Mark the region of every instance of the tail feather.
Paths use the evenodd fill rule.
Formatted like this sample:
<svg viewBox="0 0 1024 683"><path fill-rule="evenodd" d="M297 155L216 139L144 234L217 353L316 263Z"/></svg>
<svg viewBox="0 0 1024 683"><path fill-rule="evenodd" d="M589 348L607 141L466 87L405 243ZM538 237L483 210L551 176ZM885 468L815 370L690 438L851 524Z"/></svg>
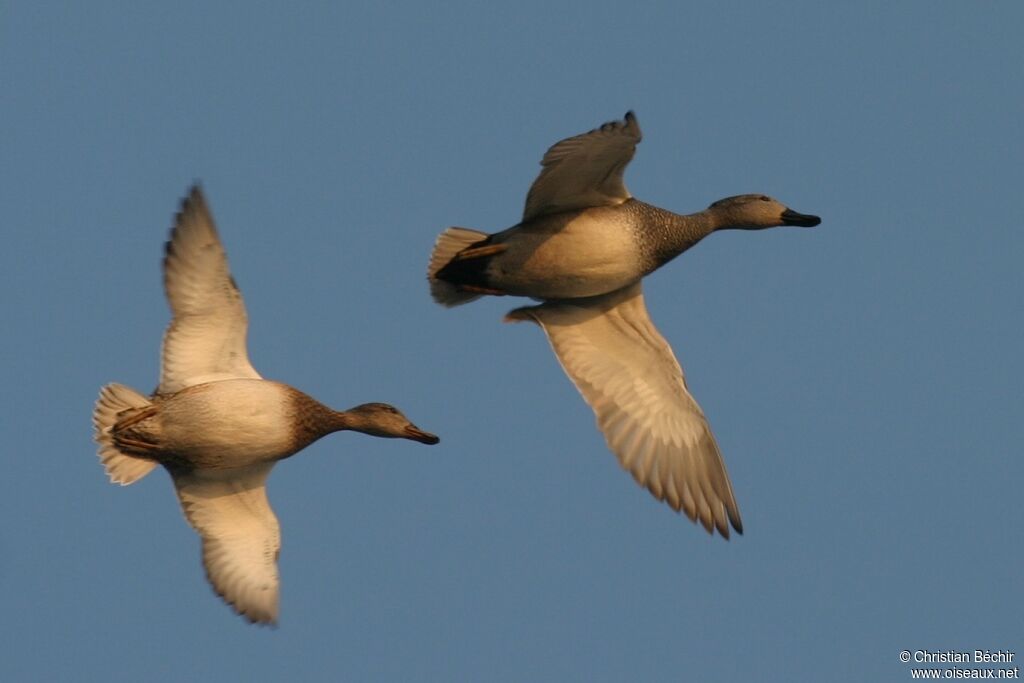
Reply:
<svg viewBox="0 0 1024 683"><path fill-rule="evenodd" d="M487 238L487 233L465 228L455 227L450 227L438 236L428 266L428 277L432 297L438 303L448 307L464 304L479 298L480 294L462 291L457 285L436 278L436 274L454 258L456 254L475 243Z"/></svg>
<svg viewBox="0 0 1024 683"><path fill-rule="evenodd" d="M120 414L126 410L145 407L151 404L150 400L129 387L114 382L102 388L93 413L94 439L99 445L98 455L111 481L124 486L133 483L147 474L156 466L156 462L128 455L121 452L114 443L111 432Z"/></svg>

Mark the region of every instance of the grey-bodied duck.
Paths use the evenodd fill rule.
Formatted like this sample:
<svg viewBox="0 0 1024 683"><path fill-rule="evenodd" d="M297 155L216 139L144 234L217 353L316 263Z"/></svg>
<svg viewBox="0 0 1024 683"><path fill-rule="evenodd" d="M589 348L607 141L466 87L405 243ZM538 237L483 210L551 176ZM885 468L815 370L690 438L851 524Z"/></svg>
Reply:
<svg viewBox="0 0 1024 683"><path fill-rule="evenodd" d="M641 280L718 229L756 230L784 225L810 227L820 224L820 217L795 212L771 197L756 193L725 198L694 214L679 215L632 198L622 177L642 136L635 114L628 111L624 118L554 144L541 159L542 170L529 190L521 222L494 235L455 226L439 235L427 269L432 298L444 306L462 305L483 295L519 295L544 301L539 305L516 309L506 316L507 321L531 320L542 327L563 369L595 412L599 429L624 468L656 497L728 539L731 527L742 534L741 517L720 451L702 410L687 390L684 374L668 343L653 325L644 304Z"/></svg>

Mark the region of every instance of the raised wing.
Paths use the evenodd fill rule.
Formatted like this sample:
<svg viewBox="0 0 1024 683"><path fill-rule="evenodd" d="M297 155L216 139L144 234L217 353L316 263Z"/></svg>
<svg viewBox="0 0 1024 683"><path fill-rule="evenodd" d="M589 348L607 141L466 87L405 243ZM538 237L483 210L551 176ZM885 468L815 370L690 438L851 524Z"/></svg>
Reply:
<svg viewBox="0 0 1024 683"><path fill-rule="evenodd" d="M182 203L166 246L163 264L165 289L172 313L172 320L164 335L160 384L156 393L170 394L192 385L224 379L261 377L249 362L246 348L247 316L243 299L230 273L226 255L201 189L194 185Z"/></svg>
<svg viewBox="0 0 1024 683"><path fill-rule="evenodd" d="M701 409L686 389L683 373L667 342L651 323L644 304L640 282L599 297L549 302L512 311L507 319L536 321L544 330L561 365L596 414L598 426L623 467L656 497L700 523L710 532L715 528L728 539L731 526L742 534L742 523L728 476L717 445Z"/></svg>
<svg viewBox="0 0 1024 683"><path fill-rule="evenodd" d="M187 473L171 472L185 517L202 538L202 555L207 577L216 592L240 614L253 623L275 623L278 615L279 580L276 562L280 547L279 525L266 496L265 481L274 463L269 463L231 470L199 470Z"/></svg>
<svg viewBox="0 0 1024 683"><path fill-rule="evenodd" d="M626 113L623 121L608 122L595 130L559 141L547 151L541 162L543 169L528 191L523 218L524 222L542 215L597 206L618 205L631 197L623 182L623 171L633 157L636 145L641 141L641 131L632 111Z"/></svg>

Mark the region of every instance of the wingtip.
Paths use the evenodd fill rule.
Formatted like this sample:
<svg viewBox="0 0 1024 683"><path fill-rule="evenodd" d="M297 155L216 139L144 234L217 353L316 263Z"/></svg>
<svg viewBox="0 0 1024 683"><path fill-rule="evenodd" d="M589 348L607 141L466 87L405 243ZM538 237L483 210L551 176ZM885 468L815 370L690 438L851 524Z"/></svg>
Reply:
<svg viewBox="0 0 1024 683"><path fill-rule="evenodd" d="M226 604L230 607L233 612L249 624L268 629L275 630L279 627L278 609L276 605L271 608L264 608L252 605L244 605L236 599L230 597L214 584L208 570L206 576L214 593Z"/></svg>
<svg viewBox="0 0 1024 683"><path fill-rule="evenodd" d="M172 229L176 226L181 224L186 215L195 210L196 207L205 205L205 197L201 185L198 180L194 182L189 186L185 195L179 202L178 209L175 214Z"/></svg>
<svg viewBox="0 0 1024 683"><path fill-rule="evenodd" d="M735 517L730 513L729 518L729 524L717 528L724 540L729 541L731 533L729 525L730 524L738 536L743 536L743 528L741 520L737 516Z"/></svg>
<svg viewBox="0 0 1024 683"><path fill-rule="evenodd" d="M642 132L640 129L638 121L633 110L627 111L624 118L625 123L625 127L635 131L637 138L637 144L642 140Z"/></svg>
<svg viewBox="0 0 1024 683"><path fill-rule="evenodd" d="M727 521L717 516L706 516L700 511L691 512L681 505L677 507L670 502L666 501L677 511L689 518L691 522L704 528L708 535L714 537L716 531L726 541L731 540L731 532L735 531L740 536L744 534L742 521L737 510L726 509Z"/></svg>
<svg viewBox="0 0 1024 683"><path fill-rule="evenodd" d="M743 536L743 525L737 510L729 510L727 506L726 510L728 521L723 520L720 525L716 523L716 527L719 533L726 542L730 540L731 531L735 531L738 536Z"/></svg>
<svg viewBox="0 0 1024 683"><path fill-rule="evenodd" d="M186 222L192 218L202 215L213 227L213 219L200 182L195 179L189 187L185 196L179 201L178 208L174 215L168 238L164 244L164 264L166 269L167 260L174 254L173 242L176 231Z"/></svg>
<svg viewBox="0 0 1024 683"><path fill-rule="evenodd" d="M181 201L181 210L179 213L183 212L193 205L200 204L205 204L205 197L201 182L198 180L194 180L189 187L185 197Z"/></svg>
<svg viewBox="0 0 1024 683"><path fill-rule="evenodd" d="M280 627L277 618L261 617L254 617L235 609L236 613L243 617L243 618L247 623L260 628L265 628L271 630L276 630Z"/></svg>
<svg viewBox="0 0 1024 683"><path fill-rule="evenodd" d="M728 519L728 524L725 526L731 525L738 535L742 535L744 531L742 519L737 505L734 498L730 500L727 500L724 506L726 515Z"/></svg>

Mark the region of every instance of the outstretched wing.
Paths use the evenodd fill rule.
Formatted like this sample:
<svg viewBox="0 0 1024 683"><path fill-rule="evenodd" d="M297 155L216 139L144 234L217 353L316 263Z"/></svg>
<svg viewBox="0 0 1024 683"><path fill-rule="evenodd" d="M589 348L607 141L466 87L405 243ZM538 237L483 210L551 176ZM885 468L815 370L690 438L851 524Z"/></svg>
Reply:
<svg viewBox="0 0 1024 683"><path fill-rule="evenodd" d="M623 467L656 497L700 523L710 532L715 528L728 539L731 525L742 534L742 523L726 469L713 435L700 407L686 389L683 372L666 341L651 323L644 304L640 282L620 290L593 298L557 301L511 311L508 320L535 320L544 330L561 365L596 414L598 426Z"/></svg>
<svg viewBox="0 0 1024 683"><path fill-rule="evenodd" d="M543 169L528 191L523 218L524 222L542 215L597 206L618 205L631 197L623 182L623 171L633 157L636 145L641 141L641 131L632 111L626 113L623 121L608 122L595 130L559 141L547 151L541 162Z"/></svg>
<svg viewBox="0 0 1024 683"><path fill-rule="evenodd" d="M207 577L216 592L240 614L253 623L275 623L278 615L279 584L277 562L280 546L279 525L266 496L265 483L273 463L230 470L198 470L191 472L171 472L185 518L202 538L202 555Z"/></svg>
<svg viewBox="0 0 1024 683"><path fill-rule="evenodd" d="M230 273L226 255L201 189L194 185L182 203L166 246L163 264L165 290L172 312L172 320L164 335L161 378L157 393L170 394L192 385L223 379L260 377L249 361L246 347L247 317L243 298Z"/></svg>

